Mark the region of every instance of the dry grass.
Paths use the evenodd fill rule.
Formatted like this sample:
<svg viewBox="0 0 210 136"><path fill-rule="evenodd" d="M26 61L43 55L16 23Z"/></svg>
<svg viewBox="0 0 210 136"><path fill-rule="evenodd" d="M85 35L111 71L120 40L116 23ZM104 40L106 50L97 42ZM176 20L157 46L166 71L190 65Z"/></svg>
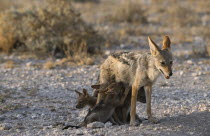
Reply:
<svg viewBox="0 0 210 136"><path fill-rule="evenodd" d="M5 68L11 69L15 67L15 62L11 60L7 61L6 61L4 65Z"/></svg>
<svg viewBox="0 0 210 136"><path fill-rule="evenodd" d="M128 0L130 1L124 1L120 2L118 6L116 8L112 8L114 9L112 14L107 16L106 19L107 20L111 22L120 23L124 22L131 23L145 24L147 23L147 19L144 13L144 9L143 11L142 6L139 1L134 1Z"/></svg>
<svg viewBox="0 0 210 136"><path fill-rule="evenodd" d="M61 57L66 56L73 56L76 54L84 53L85 54L93 54L99 52L104 40L101 36L98 35L96 31L94 31L92 27L88 25L80 18L80 14L76 12L69 1L63 0L47 0L43 6L34 8L29 10L23 9L5 11L0 14L0 50L4 52L11 52L18 49L22 51L39 52L44 52L48 54Z"/></svg>
<svg viewBox="0 0 210 136"><path fill-rule="evenodd" d="M73 57L64 58L56 62L55 65L61 67L73 66L78 65L91 65L95 64L95 60L96 60L93 55L92 57L89 56L84 56L76 55Z"/></svg>
<svg viewBox="0 0 210 136"><path fill-rule="evenodd" d="M75 2L88 3L86 2L91 3L99 3L101 1L99 0L72 0Z"/></svg>
<svg viewBox="0 0 210 136"><path fill-rule="evenodd" d="M11 3L9 2L11 1L5 0L1 0L0 3L0 11L3 11L9 7Z"/></svg>
<svg viewBox="0 0 210 136"><path fill-rule="evenodd" d="M43 64L43 69L53 69L55 67L55 63L52 61L47 61L47 62Z"/></svg>
<svg viewBox="0 0 210 136"><path fill-rule="evenodd" d="M160 37L164 35L169 35L172 39L173 44L178 45L196 45L195 37L201 37L206 47L206 52L209 52L209 44L210 8L209 10L210 1L202 0L196 1L188 0L184 1L176 0L172 0L168 1L162 0L140 1L136 0L118 0L114 1L110 0L96 2L89 0L74 1L73 4L65 0L47 0L40 6L33 8L24 8L20 10L12 10L2 13L0 19L0 49L6 52L12 52L15 50L32 52L46 58L46 54L59 57L67 56L67 60L59 63L55 62L56 66L80 64L93 64L93 58L88 54L93 54L100 51L100 45L107 47L114 46L122 44L127 45L139 45L139 44L147 46L146 41L146 37L148 36ZM106 37L106 43L105 41L103 37ZM82 14L80 15L77 11L78 11Z"/></svg>
<svg viewBox="0 0 210 136"><path fill-rule="evenodd" d="M172 3L170 3L167 7L165 12L168 14L165 16L165 21L163 22L167 23L168 26L179 27L191 27L199 24L200 19L198 15L193 9L194 8L188 5L183 6L180 2L176 1Z"/></svg>

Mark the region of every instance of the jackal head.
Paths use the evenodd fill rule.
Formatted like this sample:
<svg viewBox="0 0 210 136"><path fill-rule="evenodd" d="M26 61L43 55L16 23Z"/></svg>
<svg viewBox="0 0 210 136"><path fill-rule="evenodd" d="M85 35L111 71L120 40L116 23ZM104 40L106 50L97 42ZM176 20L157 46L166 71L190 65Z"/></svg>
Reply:
<svg viewBox="0 0 210 136"><path fill-rule="evenodd" d="M83 93L80 92L76 90L75 91L78 95L79 96L77 100L76 108L80 109L81 108L86 107L84 106L88 105L88 101L90 97L86 89L83 89Z"/></svg>
<svg viewBox="0 0 210 136"><path fill-rule="evenodd" d="M168 36L166 36L163 38L163 42L162 49L161 49L157 46L155 42L154 42L148 37L149 44L151 53L154 59L154 64L159 71L163 74L166 79L169 79L171 75L172 76L173 72L172 74L173 57L171 51L171 42Z"/></svg>

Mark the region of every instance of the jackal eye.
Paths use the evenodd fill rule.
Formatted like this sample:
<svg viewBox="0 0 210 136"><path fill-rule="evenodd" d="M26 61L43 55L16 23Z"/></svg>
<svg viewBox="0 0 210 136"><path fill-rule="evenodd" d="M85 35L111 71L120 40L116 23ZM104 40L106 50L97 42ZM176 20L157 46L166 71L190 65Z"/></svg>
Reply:
<svg viewBox="0 0 210 136"><path fill-rule="evenodd" d="M166 63L165 62L161 62L160 61L161 65L166 65Z"/></svg>
<svg viewBox="0 0 210 136"><path fill-rule="evenodd" d="M173 64L173 61L170 61L170 64Z"/></svg>

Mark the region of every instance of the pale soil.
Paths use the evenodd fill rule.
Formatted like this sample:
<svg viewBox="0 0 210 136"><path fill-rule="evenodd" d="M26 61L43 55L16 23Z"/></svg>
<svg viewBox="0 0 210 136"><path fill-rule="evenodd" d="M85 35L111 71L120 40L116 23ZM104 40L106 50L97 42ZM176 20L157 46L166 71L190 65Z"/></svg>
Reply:
<svg viewBox="0 0 210 136"><path fill-rule="evenodd" d="M76 89L81 91L82 87L88 89L89 93L92 93L90 86L96 82L99 70L99 65L87 66L77 66L65 68L57 68L50 70L39 69L27 63L42 63L42 61L32 60L25 60L19 65L11 69L4 68L4 63L0 64L0 117L0 135L15 135L26 135L30 136L37 135L99 135L119 135L123 136L132 135L173 135L177 136L184 135L190 135L197 136L210 135L210 64L209 59L180 59L176 58L174 64L174 74L171 79L167 80L160 76L153 88L152 107L154 115L160 120L160 124L153 124L146 121L136 127L130 127L129 125L113 126L107 128L93 129L82 128L78 129L70 128L66 130L61 130L64 124L78 125L83 119L87 112L87 108L79 110L75 108L75 105L77 96L74 90ZM146 108L145 104L138 103L137 110L138 115L143 118L146 118L145 110ZM0 56L3 58L8 58L4 56Z"/></svg>

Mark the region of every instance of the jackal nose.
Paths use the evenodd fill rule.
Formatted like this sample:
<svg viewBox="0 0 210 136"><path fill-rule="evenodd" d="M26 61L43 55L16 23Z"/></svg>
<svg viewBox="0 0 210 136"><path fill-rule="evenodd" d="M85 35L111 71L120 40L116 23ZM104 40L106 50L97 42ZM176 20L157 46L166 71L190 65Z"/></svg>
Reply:
<svg viewBox="0 0 210 136"><path fill-rule="evenodd" d="M169 76L172 76L173 74L174 73L170 72Z"/></svg>

